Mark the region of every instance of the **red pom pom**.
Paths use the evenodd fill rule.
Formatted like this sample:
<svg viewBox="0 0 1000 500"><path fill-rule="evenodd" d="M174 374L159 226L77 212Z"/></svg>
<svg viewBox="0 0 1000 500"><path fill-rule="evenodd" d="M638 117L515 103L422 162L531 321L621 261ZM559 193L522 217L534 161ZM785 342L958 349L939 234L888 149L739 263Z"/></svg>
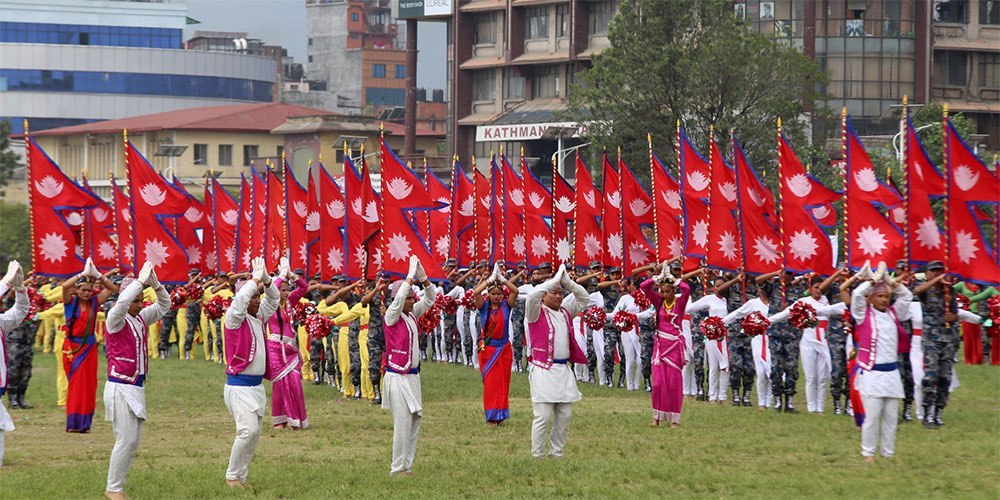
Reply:
<svg viewBox="0 0 1000 500"><path fill-rule="evenodd" d="M231 299L227 299L220 295L215 295L204 305L205 315L211 320L217 320L221 318L231 303Z"/></svg>
<svg viewBox="0 0 1000 500"><path fill-rule="evenodd" d="M848 309L843 312L841 316L841 320L843 324L844 332L849 336L853 336L854 326L854 321L850 310Z"/></svg>
<svg viewBox="0 0 1000 500"><path fill-rule="evenodd" d="M971 305L971 301L967 296L963 295L956 295L956 301L959 308L967 311L970 310Z"/></svg>
<svg viewBox="0 0 1000 500"><path fill-rule="evenodd" d="M435 304L439 304L442 311L446 314L450 315L454 315L457 313L457 309L459 305L458 301L451 297L446 295L441 295L437 297Z"/></svg>
<svg viewBox="0 0 1000 500"><path fill-rule="evenodd" d="M1000 324L1000 295L994 295L987 300L987 306L989 318L993 321L994 325Z"/></svg>
<svg viewBox="0 0 1000 500"><path fill-rule="evenodd" d="M642 311L646 310L652 306L652 302L641 289L636 289L632 294L635 303L638 308Z"/></svg>
<svg viewBox="0 0 1000 500"><path fill-rule="evenodd" d="M621 332L629 331L636 327L638 324L637 316L633 313L623 310L617 310L612 317L612 322Z"/></svg>
<svg viewBox="0 0 1000 500"><path fill-rule="evenodd" d="M818 319L816 315L816 311L814 307L804 301L797 301L791 308L789 321L792 326L799 329L814 328L818 323Z"/></svg>
<svg viewBox="0 0 1000 500"><path fill-rule="evenodd" d="M177 287L172 290L170 294L171 304L171 309L179 309L185 304L186 300L186 295L184 287Z"/></svg>
<svg viewBox="0 0 1000 500"><path fill-rule="evenodd" d="M304 324L309 316L317 313L316 307L310 301L300 301L293 305L293 321L300 324Z"/></svg>
<svg viewBox="0 0 1000 500"><path fill-rule="evenodd" d="M474 290L469 290L465 292L459 301L459 305L468 309L475 309L475 301Z"/></svg>
<svg viewBox="0 0 1000 500"><path fill-rule="evenodd" d="M204 290L202 286L196 282L191 284L183 288L185 289L184 293L188 301L189 300L201 300L204 294Z"/></svg>
<svg viewBox="0 0 1000 500"><path fill-rule="evenodd" d="M711 316L701 321L700 326L701 332L708 340L715 341L722 340L726 338L728 334L728 330L721 317L715 316Z"/></svg>
<svg viewBox="0 0 1000 500"><path fill-rule="evenodd" d="M29 301L29 311L26 317L27 319L31 319L38 313L46 310L52 306L42 295L38 294L36 289L32 287L27 287L27 293Z"/></svg>
<svg viewBox="0 0 1000 500"><path fill-rule="evenodd" d="M429 333L436 329L441 320L440 311L436 300L435 304L418 319L418 332L425 334Z"/></svg>
<svg viewBox="0 0 1000 500"><path fill-rule="evenodd" d="M332 320L318 313L310 315L306 318L305 323L307 331L311 339L318 340L326 337L330 334L332 326Z"/></svg>
<svg viewBox="0 0 1000 500"><path fill-rule="evenodd" d="M742 321L741 325L745 334L751 337L764 334L770 325L770 321L762 313L755 311L745 317Z"/></svg>
<svg viewBox="0 0 1000 500"><path fill-rule="evenodd" d="M604 328L607 318L606 312L600 306L591 306L585 310L583 314L583 322L592 330L599 330Z"/></svg>

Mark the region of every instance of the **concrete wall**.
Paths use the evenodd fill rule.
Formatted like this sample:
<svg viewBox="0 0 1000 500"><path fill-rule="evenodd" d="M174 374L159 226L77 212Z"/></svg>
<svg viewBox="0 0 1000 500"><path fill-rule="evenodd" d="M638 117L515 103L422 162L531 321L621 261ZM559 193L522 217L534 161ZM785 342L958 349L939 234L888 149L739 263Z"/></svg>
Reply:
<svg viewBox="0 0 1000 500"><path fill-rule="evenodd" d="M322 107L333 112L349 113L363 105L361 86L362 78L361 55L358 49L347 50L348 31L347 26L347 2L324 4L307 4L306 10L307 35L311 41L308 45L307 73L311 79L328 81L328 91L338 96L347 97L346 102L339 98L337 107Z"/></svg>

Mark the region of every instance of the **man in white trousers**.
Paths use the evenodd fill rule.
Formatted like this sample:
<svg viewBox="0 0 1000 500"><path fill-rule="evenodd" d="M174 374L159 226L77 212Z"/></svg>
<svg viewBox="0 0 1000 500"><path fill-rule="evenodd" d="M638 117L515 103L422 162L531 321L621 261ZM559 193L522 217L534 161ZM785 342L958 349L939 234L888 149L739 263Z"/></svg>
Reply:
<svg viewBox="0 0 1000 500"><path fill-rule="evenodd" d="M544 458L547 436L549 443L549 456L557 458L562 457L567 439L573 403L583 398L577 387L575 375L567 363L587 363L586 354L574 340L572 330L572 317L582 313L589 305L589 297L585 288L572 280L562 264L554 276L533 289L526 300L525 318L527 322L526 335L529 352L529 383L534 417L531 436L531 453L534 458ZM569 291L572 296L564 298L564 290Z"/></svg>
<svg viewBox="0 0 1000 500"><path fill-rule="evenodd" d="M231 487L247 488L246 477L259 439L261 422L266 410L267 398L263 383L267 370L264 322L271 318L279 306L280 294L266 271L264 258L253 258L251 279L240 285L225 316L224 333L227 381L224 390L224 401L235 422L236 433L226 474L227 484ZM264 299L259 298L263 291Z"/></svg>
<svg viewBox="0 0 1000 500"><path fill-rule="evenodd" d="M15 302L12 308L0 314L0 401L7 388L7 363L6 340L5 332L13 329L20 325L29 311L30 306L22 269L17 261L11 261L6 274L0 281L0 297L4 296L8 290L13 290L15 294ZM0 467L2 467L4 454L4 434L15 429L13 422L1 401L0 403Z"/></svg>
<svg viewBox="0 0 1000 500"><path fill-rule="evenodd" d="M770 375L771 368L770 361L770 354L767 343L767 331L762 334L752 337L751 342L752 352L756 374L756 380L755 385L758 397L758 411L765 411L771 404L773 396ZM736 310L726 315L723 320L727 326L755 312L759 313L766 318L769 312L769 302L772 292L772 284L768 280L758 285L758 297L751 299Z"/></svg>
<svg viewBox="0 0 1000 500"><path fill-rule="evenodd" d="M640 363L640 354L641 350L638 322L632 329L621 332L625 361L625 377L627 390L631 391L640 389L642 378L642 373ZM626 311L636 315L639 321L652 318L656 310L651 306L642 311L636 304L634 294L638 289L638 278L633 278L627 285L627 293L620 298L615 308L616 312L620 310ZM685 357L690 358L690 342L688 342Z"/></svg>
<svg viewBox="0 0 1000 500"><path fill-rule="evenodd" d="M145 390L144 385L148 368L147 338L149 325L158 321L170 310L171 300L165 288L158 281L151 263L147 261L135 280L128 278L124 279L118 299L107 314L105 325L105 337L108 371L103 397L105 406L105 419L112 422L115 441L110 457L105 497L114 500L125 500L124 484L134 456L140 444L142 427L146 419ZM143 291L146 286L152 288L156 296L156 302L143 308Z"/></svg>
<svg viewBox="0 0 1000 500"><path fill-rule="evenodd" d="M706 361L709 367L709 377L707 395L709 402L723 404L727 399L727 393L729 382L729 351L726 338L719 340L705 340ZM728 313L728 303L724 295L729 288L738 281L738 277L735 281L727 282L724 277L718 276L713 279L713 291L698 300L687 304L684 315L692 315L700 311L707 310L709 317L725 318Z"/></svg>
<svg viewBox="0 0 1000 500"><path fill-rule="evenodd" d="M422 416L422 399L420 379L419 337L417 324L418 318L434 305L436 297L436 287L428 280L422 265L415 256L411 256L409 271L405 280L394 282L390 288L391 301L386 311L384 322L386 346L386 371L383 380L383 395L382 408L391 410L393 420L393 439L390 475L411 475ZM418 282L423 286L422 298L418 300L413 285Z"/></svg>

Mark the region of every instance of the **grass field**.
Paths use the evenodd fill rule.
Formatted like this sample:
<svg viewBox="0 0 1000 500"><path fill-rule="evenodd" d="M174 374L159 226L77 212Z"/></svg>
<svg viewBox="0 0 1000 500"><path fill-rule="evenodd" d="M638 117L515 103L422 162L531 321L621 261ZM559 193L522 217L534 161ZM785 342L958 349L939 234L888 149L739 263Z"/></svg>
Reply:
<svg viewBox="0 0 1000 500"><path fill-rule="evenodd" d="M488 428L483 424L479 375L470 368L434 363L423 370L424 417L413 477L388 477L392 429L390 414L366 402L337 399L329 386L305 386L311 428L300 432L271 430L268 417L249 476L251 491L232 491L223 480L235 428L221 398L224 378L221 366L203 361L153 360L147 385L148 420L125 490L134 498L256 497L275 498L387 497L680 497L839 497L850 496L904 498L1000 497L1000 368L959 366L961 386L953 395L943 429L929 432L915 423L900 426L895 458L868 465L859 458L860 438L849 417L831 415L790 415L686 401L681 429L651 428L648 394L581 385L585 398L575 406L565 458L534 460L529 455L531 413L526 376L514 374L511 392L511 421L503 428ZM55 405L54 358L38 355L28 399L36 409L11 411L18 429L6 435L6 461L0 472L0 498L99 498L103 493L112 438L111 424L103 420L103 374L93 431L85 435L65 434L63 409Z"/></svg>

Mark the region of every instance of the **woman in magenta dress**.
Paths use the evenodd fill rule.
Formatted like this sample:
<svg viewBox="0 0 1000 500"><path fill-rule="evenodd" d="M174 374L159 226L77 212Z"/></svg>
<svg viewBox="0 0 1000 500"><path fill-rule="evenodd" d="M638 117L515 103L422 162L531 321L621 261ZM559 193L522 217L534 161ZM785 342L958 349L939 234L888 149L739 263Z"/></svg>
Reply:
<svg viewBox="0 0 1000 500"><path fill-rule="evenodd" d="M296 329L293 323L294 306L306 292L308 284L299 276L294 284L295 288L292 292L288 273L275 280L280 293L280 306L267 323L267 361L272 380L272 424L276 428L308 429L308 424L302 386L301 365Z"/></svg>
<svg viewBox="0 0 1000 500"><path fill-rule="evenodd" d="M476 287L474 295L483 327L480 337L478 350L479 364L484 384L483 399L486 422L491 425L501 425L503 421L509 418L509 394L512 360L512 348L510 344L508 332L511 310L517 303L518 290L513 281L506 281L496 266L494 273ZM504 286L510 292L509 296L504 300ZM483 290L488 290L488 300L483 299ZM516 280L520 274L511 279Z"/></svg>
<svg viewBox="0 0 1000 500"><path fill-rule="evenodd" d="M652 425L658 426L661 421L669 421L672 428L679 427L683 401L682 369L686 363L685 356L685 340L681 332L681 325L685 309L690 293L690 287L670 273L668 265L664 265L661 274L653 278L645 280L640 287L654 305L656 312L657 326L652 355ZM676 295L679 288L680 296Z"/></svg>

